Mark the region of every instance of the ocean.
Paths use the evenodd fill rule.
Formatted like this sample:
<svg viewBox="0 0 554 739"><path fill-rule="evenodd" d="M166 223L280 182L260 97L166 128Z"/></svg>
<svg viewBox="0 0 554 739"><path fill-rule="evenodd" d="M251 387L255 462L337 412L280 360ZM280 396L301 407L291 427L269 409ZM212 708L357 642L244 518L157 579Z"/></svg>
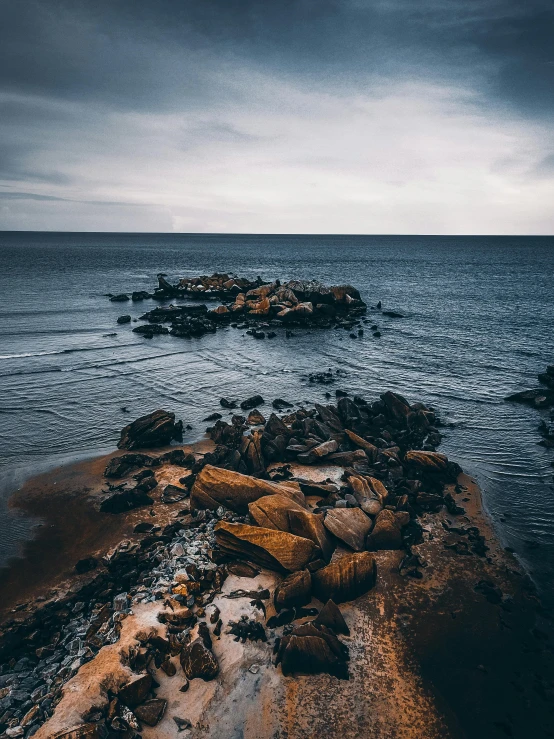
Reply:
<svg viewBox="0 0 554 739"><path fill-rule="evenodd" d="M292 236L145 234L18 233L0 233L0 565L17 555L35 523L7 509L7 498L27 477L67 461L113 450L122 426L138 416L162 407L193 427L185 436L186 442L202 438L206 424L201 419L218 409L221 395L242 399L259 392L269 401L278 396L294 402L323 400L324 391L337 387L373 399L388 388L436 407L445 425L441 449L479 481L487 510L504 545L513 547L548 602L554 605L554 452L539 445L539 412L502 400L507 394L536 385L536 374L554 360L554 237ZM371 331L353 340L345 330L295 330L295 337L258 341L231 327L193 340L161 335L148 341L115 321L124 312L136 317L155 305L153 301L119 304L110 302L105 294L154 289L158 271L173 279L217 271L267 279L316 279L329 284L351 283L360 289L365 302L403 313L402 320L377 316L382 336L374 339ZM329 388L307 382L308 372L342 368L341 382Z"/></svg>

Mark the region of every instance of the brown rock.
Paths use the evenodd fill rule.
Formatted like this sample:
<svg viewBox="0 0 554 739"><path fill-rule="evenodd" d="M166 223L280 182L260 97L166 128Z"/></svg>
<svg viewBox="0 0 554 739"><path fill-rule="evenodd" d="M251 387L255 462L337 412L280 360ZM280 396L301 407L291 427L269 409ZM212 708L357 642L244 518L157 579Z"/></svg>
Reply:
<svg viewBox="0 0 554 739"><path fill-rule="evenodd" d="M219 666L216 658L212 651L206 647L202 639L198 638L183 648L180 657L180 662L186 677L190 680L198 677L206 681L211 680L216 677L219 671Z"/></svg>
<svg viewBox="0 0 554 739"><path fill-rule="evenodd" d="M133 679L118 691L118 699L127 706L132 709L141 703L145 700L152 686L152 678L150 674L146 673L147 674L140 675Z"/></svg>
<svg viewBox="0 0 554 739"><path fill-rule="evenodd" d="M264 496L277 493L288 496L301 505L305 505L305 500L297 483L277 483L259 479L233 471L206 465L198 475L191 490L190 502L192 510L207 508L213 510L222 505L238 512L246 512L249 504Z"/></svg>
<svg viewBox="0 0 554 739"><path fill-rule="evenodd" d="M402 522L406 519L401 514L385 509L380 512L376 518L374 527L367 539L367 548L373 551L378 550L394 550L402 548L402 538L401 534ZM409 514L403 512L409 518Z"/></svg>
<svg viewBox="0 0 554 739"><path fill-rule="evenodd" d="M246 465L248 472L253 475L258 475L265 471L265 463L261 445L262 430L258 430L247 436L243 436L239 449L241 455Z"/></svg>
<svg viewBox="0 0 554 739"><path fill-rule="evenodd" d="M408 451L405 456L405 462L411 467L423 472L430 473L442 473L446 471L448 466L448 459L446 455L437 452L419 451Z"/></svg>
<svg viewBox="0 0 554 739"><path fill-rule="evenodd" d="M379 450L376 446L372 444L353 432L345 428L345 432L349 438L352 442L354 444L361 449L364 450L368 458L371 462L375 462L377 458Z"/></svg>
<svg viewBox="0 0 554 739"><path fill-rule="evenodd" d="M324 603L331 598L336 604L355 599L375 586L377 571L375 558L369 552L346 554L340 559L313 573L312 578L313 594Z"/></svg>
<svg viewBox="0 0 554 739"><path fill-rule="evenodd" d="M136 707L134 711L136 717L142 722L150 726L156 726L161 720L165 712L167 704L166 700L159 698L155 698L145 702L141 705Z"/></svg>
<svg viewBox="0 0 554 739"><path fill-rule="evenodd" d="M290 532L289 517L289 512L293 510L303 512L304 508L294 501L284 495L277 494L265 496L248 505L249 514L259 526L282 531Z"/></svg>
<svg viewBox="0 0 554 739"><path fill-rule="evenodd" d="M266 421L264 417L258 409L254 409L248 414L247 421L249 425L265 425Z"/></svg>
<svg viewBox="0 0 554 739"><path fill-rule="evenodd" d="M303 673L316 674L324 672L346 679L348 678L347 662L348 658L348 650L338 639L335 635L324 626L317 626L312 623L295 626L292 633L283 637L280 643L277 658L277 664L281 663L283 674L287 675L299 672Z"/></svg>
<svg viewBox="0 0 554 739"><path fill-rule="evenodd" d="M329 531L355 551L361 551L365 549L366 536L372 528L373 522L360 508L337 508L327 512L324 521L325 526Z"/></svg>
<svg viewBox="0 0 554 739"><path fill-rule="evenodd" d="M289 608L307 605L311 599L311 574L307 569L292 573L277 585L274 595L274 602L277 612L284 608Z"/></svg>
<svg viewBox="0 0 554 739"><path fill-rule="evenodd" d="M329 599L318 615L314 620L314 624L323 625L330 629L334 632L343 634L349 637L350 633L349 628L345 621L341 611L340 610L333 600Z"/></svg>
<svg viewBox="0 0 554 739"><path fill-rule="evenodd" d="M293 534L313 541L320 550L323 558L326 562L330 561L332 555L335 548L333 540L324 525L324 519L323 514L319 514L311 513L305 510L290 509L288 514L289 526L289 532Z"/></svg>
<svg viewBox="0 0 554 739"><path fill-rule="evenodd" d="M332 463L341 466L347 467L368 462L368 458L365 451L361 449L359 449L349 452L338 452L330 455L326 458L326 462Z"/></svg>
<svg viewBox="0 0 554 739"><path fill-rule="evenodd" d="M220 521L215 526L216 541L223 552L229 554L239 555L262 567L272 570L294 572L304 568L313 556L315 549L314 543L310 540L281 531L235 523Z"/></svg>

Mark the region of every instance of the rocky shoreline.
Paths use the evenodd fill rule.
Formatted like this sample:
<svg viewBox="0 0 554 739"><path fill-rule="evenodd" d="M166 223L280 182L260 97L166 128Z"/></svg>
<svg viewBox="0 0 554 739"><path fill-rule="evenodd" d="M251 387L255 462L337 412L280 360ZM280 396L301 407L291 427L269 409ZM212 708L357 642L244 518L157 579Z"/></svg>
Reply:
<svg viewBox="0 0 554 739"><path fill-rule="evenodd" d="M410 680L410 703L405 705L407 725L395 714L385 685L373 686L374 696L389 707L366 730L356 734L338 709L330 722L342 736L412 736L410 727L423 726L422 736L465 736L463 708L472 697L480 703L469 736L515 736L529 701L538 701L532 723L537 732L545 730L552 706L546 665L550 656L547 633L536 624L544 615L530 585L511 555L500 548L480 510L478 493L457 465L435 450L441 441L439 418L431 409L390 392L371 402L336 390L336 404L293 407L288 400L274 399L269 414L262 395L242 400L240 408L249 415L233 414L239 401L222 397L221 411L210 413L210 449L168 447L183 428L171 412L157 411L123 428L118 453L109 459L80 504L94 508L94 516L114 528L109 549L82 551L63 587L16 606L1 628L0 737L58 737L215 736L231 719L219 710L233 704L237 723L251 721L243 711L267 707L266 687L298 706L298 692L322 689L335 698L348 696L374 668L376 643L405 659L408 646L419 667L407 664L397 680ZM514 664L497 685L483 686L478 660L460 696L454 687L444 702L438 697L453 668L446 653L439 658L439 680L427 660L435 637L443 633L477 656L497 643L499 666L508 643ZM286 727L273 706L263 727L257 723L248 736L319 736L321 729L310 733L299 716L297 728ZM502 712L500 706L516 683L527 695L521 707ZM380 636L360 624L366 611L381 628ZM247 673L255 682L244 694L237 690ZM420 685L425 677L433 687L430 699ZM314 694L306 710L310 716L318 702ZM381 666L393 671L391 655ZM234 415L223 421L223 409Z"/></svg>
<svg viewBox="0 0 554 739"><path fill-rule="evenodd" d="M542 438L541 445L551 449L554 448L554 410L549 409L554 409L554 365L547 365L545 372L539 373L537 377L542 386L537 388L518 392L510 395L505 398L506 401L521 403L529 406L539 411L551 410L547 421L542 419L538 427L538 430Z"/></svg>
<svg viewBox="0 0 554 739"><path fill-rule="evenodd" d="M285 337L290 337L292 327L331 328L342 328L351 332L351 339L364 336L364 325L368 323L374 337L381 336L378 324L372 319L364 318L368 308L357 289L350 285L326 286L316 281L293 280L282 283L278 279L270 283L264 282L259 276L255 281L216 272L212 277L183 278L175 285L170 284L164 275L158 275L159 287L152 293L137 291L129 295L125 293L108 296L112 302L123 303L131 300L135 302L151 299L165 302L172 299L188 300L188 303L155 308L141 315L139 319L147 322L131 329L146 338L166 334L184 338L199 337L207 333L213 333L223 326L243 329L255 339L276 338L276 329L285 328ZM403 318L402 314L389 310L383 311L380 302L371 309L390 318ZM216 300L222 304L209 310L205 303L190 302ZM118 324L131 323L131 314L124 314L117 319Z"/></svg>

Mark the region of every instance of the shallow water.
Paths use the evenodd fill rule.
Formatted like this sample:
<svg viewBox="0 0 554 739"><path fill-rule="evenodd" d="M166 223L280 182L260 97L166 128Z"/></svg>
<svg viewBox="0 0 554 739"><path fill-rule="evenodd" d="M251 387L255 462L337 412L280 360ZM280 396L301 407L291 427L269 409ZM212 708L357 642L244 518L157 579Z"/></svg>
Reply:
<svg viewBox="0 0 554 739"><path fill-rule="evenodd" d="M6 511L5 498L27 476L73 454L92 455L115 445L120 428L132 418L163 406L194 427L185 439L198 439L206 426L201 419L218 408L221 395L243 398L258 391L269 399L279 396L294 401L321 400L327 387L310 385L304 378L308 372L340 367L347 372L339 387L373 398L386 389L396 389L412 400L432 403L450 425L441 448L477 478L483 489L485 503L505 544L514 547L550 602L554 601L554 488L552 481L554 453L538 445L537 412L502 400L505 395L536 384L536 374L554 360L552 277L554 270L554 238L458 237L335 237L0 233L0 505L0 562L16 552L30 524ZM357 286L368 304L383 300L383 307L402 311L405 319L378 318L383 337L375 339L367 329L363 338L354 340L343 330L316 331L296 330L294 338L257 341L230 327L192 341L163 335L147 341L115 321L124 312L136 318L155 304L151 302L112 304L104 294L154 288L158 271L172 278L223 271L267 279L314 278L330 284L348 282Z"/></svg>

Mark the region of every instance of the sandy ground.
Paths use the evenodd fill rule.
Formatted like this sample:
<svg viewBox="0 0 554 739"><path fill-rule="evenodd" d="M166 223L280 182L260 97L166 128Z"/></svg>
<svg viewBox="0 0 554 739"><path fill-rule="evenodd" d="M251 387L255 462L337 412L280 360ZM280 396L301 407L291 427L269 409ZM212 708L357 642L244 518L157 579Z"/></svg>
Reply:
<svg viewBox="0 0 554 739"><path fill-rule="evenodd" d="M208 683L195 679L187 693L179 692L183 678L180 665L173 679L158 671L158 696L168 699L167 713L158 727L142 731L143 738L188 737L177 732L174 715L192 721L192 739L309 739L319 737L353 739L494 739L498 737L554 737L552 650L549 637L550 625L514 557L501 548L482 509L479 488L464 474L455 498L466 510L466 515L426 514L421 520L426 532L424 543L414 548L426 563L421 581L400 575L397 568L403 552L377 552L378 582L372 591L341 608L352 633L342 638L351 647L350 680L344 682L328 675L284 677L272 664L271 644L237 643L226 632L226 624L243 613L262 618L247 599L231 600L223 597L233 589L273 586L276 577L266 572L254 579L229 576L217 601L225 625L221 638L213 643L220 665L220 676ZM37 539L28 544L25 554L0 580L0 601L6 612L13 604L74 582L72 567L79 558L108 549L124 538L131 538L135 523L146 518L144 508L117 517L98 513L91 504L99 489L99 476L108 458L81 463L31 481L14 497L14 504L46 519ZM54 717L35 736L42 739L75 722L88 709L103 699L98 687L101 681L124 681L128 675L118 655L146 625L163 630L156 617L161 607L159 602L140 606L124 622L120 643L106 647L68 683ZM447 531L443 525L477 526L490 547L487 557L459 554L443 546L463 537ZM474 585L487 579L503 591L502 603L490 603ZM155 505L156 523L172 519L171 506ZM183 474L181 468L165 469L163 475L167 482ZM44 557L55 541L56 555Z"/></svg>

